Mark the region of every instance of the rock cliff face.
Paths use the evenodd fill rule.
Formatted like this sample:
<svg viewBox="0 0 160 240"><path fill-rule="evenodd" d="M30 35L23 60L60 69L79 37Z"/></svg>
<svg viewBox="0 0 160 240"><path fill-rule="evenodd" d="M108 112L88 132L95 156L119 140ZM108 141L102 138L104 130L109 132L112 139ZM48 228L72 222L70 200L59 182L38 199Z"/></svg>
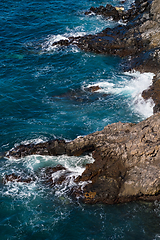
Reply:
<svg viewBox="0 0 160 240"><path fill-rule="evenodd" d="M93 133L84 137L78 138L68 143L62 140L54 140L45 143L21 145L11 150L6 156L11 156L17 158L23 157L32 154L55 155L60 155L65 154L78 156L86 153L91 152L95 160L93 164L88 164L82 175L75 179L76 184L71 191L72 195L86 203L94 203L101 202L110 204L140 199L147 200L151 200L160 199L160 112L156 114L145 120L137 124L125 123L115 123L107 126L101 131ZM130 64L130 68L135 68L142 71L153 71L157 74L153 80L153 85L147 90L142 93L145 99L152 97L155 103L154 113L160 111L160 76L159 72L160 60L160 7L159 0L136 0L134 7L126 12L121 9L111 7L91 8L87 14L93 11L99 15L100 10L107 17L116 14L116 18L127 21L126 25L120 25L112 30L108 28L98 34L64 40L54 43L64 47L70 44L74 44L86 51L92 51L97 53L112 54L124 57L131 56ZM64 171L63 177L58 182L61 184L65 179L65 169L61 166L53 169L49 169L49 175L60 169ZM13 179L22 180L14 176L6 176L5 181ZM81 182L86 182L85 187L81 188ZM111 9L110 13L106 12ZM49 178L49 182L53 180Z"/></svg>
<svg viewBox="0 0 160 240"><path fill-rule="evenodd" d="M87 145L94 146L93 157L95 158L95 162L87 166L86 170L83 173L76 181L86 181L91 180L91 183L85 187L80 195L85 202L92 202L90 203L98 202L111 203L127 201L134 199L149 199L149 196L156 197L153 199L159 198L160 188L160 114L156 114L148 119L137 124L123 123L116 123L106 126L102 131L94 133L83 138L77 139L70 143L69 149L74 152L80 150L85 149ZM80 194L76 192L75 194Z"/></svg>
<svg viewBox="0 0 160 240"><path fill-rule="evenodd" d="M76 179L77 186L72 189L72 195L81 200L87 203L92 203L101 202L110 204L114 203L123 202L139 199L144 199L151 200L160 198L160 113L158 113L137 124L125 123L118 122L107 126L102 130L83 137L78 138L68 143L62 141L56 140L45 143L34 145L22 145L12 150L8 154L8 156L18 157L25 156L32 154L37 154L56 155L65 154L78 156L87 152L92 152L93 156L95 160L93 164L88 164L83 174ZM83 188L79 187L79 183L84 181L91 182ZM58 183L63 181L57 180ZM65 181L65 176L62 180Z"/></svg>

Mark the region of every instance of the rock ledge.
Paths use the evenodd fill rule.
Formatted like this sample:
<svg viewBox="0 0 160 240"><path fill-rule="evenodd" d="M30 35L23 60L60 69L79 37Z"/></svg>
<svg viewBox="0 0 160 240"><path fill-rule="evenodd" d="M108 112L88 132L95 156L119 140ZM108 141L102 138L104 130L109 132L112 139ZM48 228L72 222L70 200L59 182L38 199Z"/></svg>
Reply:
<svg viewBox="0 0 160 240"><path fill-rule="evenodd" d="M55 140L48 142L35 145L28 144L19 146L9 152L8 157L10 156L18 158L33 154L58 155L63 154L79 156L79 155L91 152L95 161L91 164L87 164L86 168L82 175L75 179L76 185L72 190L72 195L86 203L96 203L98 202L112 204L112 203L125 202L138 199L151 200L160 199L160 113L156 113L156 114L145 120L137 124L117 122L107 126L101 131L95 132L84 137L77 138L69 143L62 140ZM83 182L90 182L82 189L78 183Z"/></svg>

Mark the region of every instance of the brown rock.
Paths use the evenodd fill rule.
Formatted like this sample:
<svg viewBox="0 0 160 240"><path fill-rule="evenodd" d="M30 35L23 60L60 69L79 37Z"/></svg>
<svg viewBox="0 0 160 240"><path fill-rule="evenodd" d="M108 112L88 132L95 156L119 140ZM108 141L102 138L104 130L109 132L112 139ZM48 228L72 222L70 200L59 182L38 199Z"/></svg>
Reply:
<svg viewBox="0 0 160 240"><path fill-rule="evenodd" d="M149 100L147 99L152 98L155 104L154 109L154 113L159 112L160 112L160 79L156 79L155 77L155 81L154 79L152 86L150 86L150 88L146 90L143 91L142 95L144 99Z"/></svg>
<svg viewBox="0 0 160 240"><path fill-rule="evenodd" d="M93 86L89 87L89 91L94 92L101 89L98 85L97 86Z"/></svg>
<svg viewBox="0 0 160 240"><path fill-rule="evenodd" d="M49 167L42 169L41 168L41 173L40 177L42 178L43 183L48 184L51 186L57 185L61 185L66 179L67 177L70 173L71 172L66 169L66 168L61 165L58 165L54 167Z"/></svg>

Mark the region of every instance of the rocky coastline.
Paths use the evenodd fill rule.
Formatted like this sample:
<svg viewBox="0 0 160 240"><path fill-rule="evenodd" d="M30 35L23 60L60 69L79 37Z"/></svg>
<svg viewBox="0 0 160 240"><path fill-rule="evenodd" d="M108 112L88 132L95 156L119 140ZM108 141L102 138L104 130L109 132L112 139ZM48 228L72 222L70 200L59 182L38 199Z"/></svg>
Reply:
<svg viewBox="0 0 160 240"><path fill-rule="evenodd" d="M152 97L155 103L154 113L160 111L160 99L159 88L157 87L160 80L160 76L159 72L160 66L160 6L158 0L135 0L135 4L128 10L124 12L123 7L114 7L108 4L106 6L102 6L95 8L93 7L88 11L84 14L89 14L93 13L99 15L101 15L106 18L112 18L117 21L121 20L123 24L119 24L116 28L106 28L101 32L97 34L93 35L89 35L81 37L71 37L66 40L61 40L52 44L57 46L62 46L75 45L84 51L95 52L93 53L102 54L115 55L119 56L123 59L124 63L123 65L125 70L129 71L134 69L143 72L150 72L155 73L155 77L153 81L153 85L149 91L145 91L143 95L145 99Z"/></svg>
<svg viewBox="0 0 160 240"><path fill-rule="evenodd" d="M45 143L22 145L16 147L7 153L6 157L20 158L34 154L56 156L66 154L69 156L79 156L83 154L91 153L95 161L91 164L87 164L84 172L74 180L75 184L70 190L70 194L74 197L86 203L101 203L110 204L126 202L136 200L145 200L152 201L160 198L160 93L160 20L160 9L159 0L135 0L135 4L129 10L125 11L123 7L114 7L107 4L106 7L101 6L96 8L92 8L84 14L88 15L91 14L100 14L105 18L111 17L116 21L123 21L123 23L112 29L108 28L97 34L80 37L74 37L54 43L54 45L65 46L72 44L77 46L84 51L90 51L95 53L117 55L123 58L127 63L126 68L129 70L135 69L144 72L151 72L155 73L152 86L143 92L142 96L146 99L152 98L155 102L154 115L147 119L137 124L117 122L107 126L101 131L95 132L84 137L80 137L70 142L66 142L63 140L51 140ZM56 184L61 184L65 181L69 171L62 166L56 166L58 167L46 169L47 181L53 186ZM23 181L27 183L35 180L32 176L22 179L18 176L12 175L5 176L4 183L8 181ZM52 174L58 171L63 171L56 183L52 183ZM81 182L86 182L85 186L81 187Z"/></svg>

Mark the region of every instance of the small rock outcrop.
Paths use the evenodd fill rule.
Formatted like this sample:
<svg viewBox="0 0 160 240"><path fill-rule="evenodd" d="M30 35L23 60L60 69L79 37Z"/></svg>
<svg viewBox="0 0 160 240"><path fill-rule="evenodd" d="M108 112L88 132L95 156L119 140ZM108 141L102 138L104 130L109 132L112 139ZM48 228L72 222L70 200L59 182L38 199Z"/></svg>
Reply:
<svg viewBox="0 0 160 240"><path fill-rule="evenodd" d="M61 185L66 179L70 173L70 171L68 170L63 166L59 164L60 165L58 165L54 167L49 167L41 169L40 170L41 173L39 177L43 183L48 185L52 187L56 185Z"/></svg>
<svg viewBox="0 0 160 240"><path fill-rule="evenodd" d="M43 155L56 156L61 155L66 153L66 144L64 140L60 140L56 139L55 140L51 140L47 142L35 144L31 143L26 145L20 145L9 151L6 155L7 156L11 156L15 158L22 158L29 155L35 155L35 154L39 155Z"/></svg>
<svg viewBox="0 0 160 240"><path fill-rule="evenodd" d="M107 4L104 8L104 6L95 7L91 7L90 10L85 12L86 15L89 15L93 13L97 15L100 15L106 18L112 18L112 19L117 21L121 19L124 19L127 14L124 12L124 8L122 7L113 7L111 4Z"/></svg>

